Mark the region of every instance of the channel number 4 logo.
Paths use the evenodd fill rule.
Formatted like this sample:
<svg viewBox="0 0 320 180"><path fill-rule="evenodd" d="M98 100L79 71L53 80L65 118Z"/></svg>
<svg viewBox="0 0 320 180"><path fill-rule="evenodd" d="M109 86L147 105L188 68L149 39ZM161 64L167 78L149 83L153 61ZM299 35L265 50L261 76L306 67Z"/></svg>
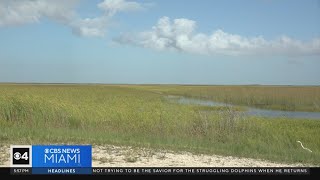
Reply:
<svg viewBox="0 0 320 180"><path fill-rule="evenodd" d="M10 155L11 167L31 167L32 165L32 146L28 145L12 145L10 148Z"/></svg>

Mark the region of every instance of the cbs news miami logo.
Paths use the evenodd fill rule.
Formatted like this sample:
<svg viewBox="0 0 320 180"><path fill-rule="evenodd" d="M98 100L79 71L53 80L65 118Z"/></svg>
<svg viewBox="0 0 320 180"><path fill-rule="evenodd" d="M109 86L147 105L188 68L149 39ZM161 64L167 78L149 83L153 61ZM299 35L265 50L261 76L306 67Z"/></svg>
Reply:
<svg viewBox="0 0 320 180"><path fill-rule="evenodd" d="M10 145L10 166L13 167L51 168L65 168L63 167L72 168L92 168L92 145Z"/></svg>

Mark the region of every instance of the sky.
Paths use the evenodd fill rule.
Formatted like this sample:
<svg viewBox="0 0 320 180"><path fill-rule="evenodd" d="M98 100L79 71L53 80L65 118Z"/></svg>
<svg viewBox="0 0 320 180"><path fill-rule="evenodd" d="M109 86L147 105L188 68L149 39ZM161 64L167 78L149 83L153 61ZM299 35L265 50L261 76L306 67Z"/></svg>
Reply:
<svg viewBox="0 0 320 180"><path fill-rule="evenodd" d="M320 0L243 0L239 1L227 0L67 0L0 0L0 82L69 83L143 84L187 84L232 85L252 84L271 85L320 85Z"/></svg>

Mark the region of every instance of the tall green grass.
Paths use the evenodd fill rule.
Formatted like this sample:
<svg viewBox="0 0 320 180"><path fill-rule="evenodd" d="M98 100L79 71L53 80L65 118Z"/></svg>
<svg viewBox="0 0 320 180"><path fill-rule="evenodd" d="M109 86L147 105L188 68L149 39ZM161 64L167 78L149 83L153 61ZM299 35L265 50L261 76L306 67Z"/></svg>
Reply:
<svg viewBox="0 0 320 180"><path fill-rule="evenodd" d="M320 112L320 87L318 86L311 87L295 86L178 86L174 85L160 86L144 85L146 86L123 86L139 89L148 90L152 92L170 95L178 95L188 97L198 98L216 101L225 103L232 104L255 107L259 108L268 109L292 111L301 111Z"/></svg>
<svg viewBox="0 0 320 180"><path fill-rule="evenodd" d="M204 109L193 106L171 103L161 94L155 93L149 89L132 87L112 86L66 85L0 85L0 143L21 143L26 144L49 143L68 143L111 144L141 146L145 146L157 148L166 148L174 150L184 150L201 153L228 155L265 159L278 162L303 163L320 165L320 121L315 120L291 119L280 118L274 119L240 116L238 111L232 108L212 109ZM313 151L313 154L303 150L297 142L298 140ZM166 91L167 87L158 86L158 88Z"/></svg>

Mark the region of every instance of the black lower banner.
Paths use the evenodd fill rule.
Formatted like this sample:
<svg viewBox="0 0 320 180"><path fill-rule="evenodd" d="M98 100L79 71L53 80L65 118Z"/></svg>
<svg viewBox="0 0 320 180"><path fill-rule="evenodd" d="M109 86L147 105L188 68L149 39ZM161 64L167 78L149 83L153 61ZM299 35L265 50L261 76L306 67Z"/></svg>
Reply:
<svg viewBox="0 0 320 180"><path fill-rule="evenodd" d="M230 168L232 167L226 168L188 168L184 167L178 168L180 167L170 168L162 168L164 167L158 168L153 167L151 168L93 168L91 173L98 175L310 175L310 168Z"/></svg>
<svg viewBox="0 0 320 180"><path fill-rule="evenodd" d="M31 175L36 174L59 175L72 175L76 174L97 175L297 175L310 176L308 175L316 176L320 176L320 168L289 167L253 167L255 168L247 167L243 167L239 168L235 167L214 167L210 168L206 167L201 168L201 167L194 168L194 167L154 167L123 167L119 168L113 167L96 167L92 168L87 168L83 169L77 168L70 168L66 169L56 168L0 168L0 174L17 175Z"/></svg>

